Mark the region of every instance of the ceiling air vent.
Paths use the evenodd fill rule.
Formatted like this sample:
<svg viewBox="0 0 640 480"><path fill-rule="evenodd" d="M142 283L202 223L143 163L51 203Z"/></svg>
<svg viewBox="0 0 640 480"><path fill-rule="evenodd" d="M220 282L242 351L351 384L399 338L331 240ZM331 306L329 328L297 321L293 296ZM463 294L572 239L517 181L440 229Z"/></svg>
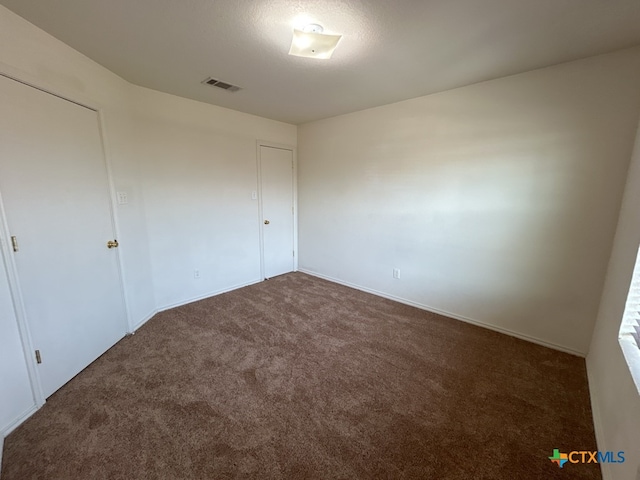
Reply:
<svg viewBox="0 0 640 480"><path fill-rule="evenodd" d="M240 87L224 82L218 80L210 77L206 78L202 83L212 86L214 86L230 92L235 92L241 89L240 88Z"/></svg>

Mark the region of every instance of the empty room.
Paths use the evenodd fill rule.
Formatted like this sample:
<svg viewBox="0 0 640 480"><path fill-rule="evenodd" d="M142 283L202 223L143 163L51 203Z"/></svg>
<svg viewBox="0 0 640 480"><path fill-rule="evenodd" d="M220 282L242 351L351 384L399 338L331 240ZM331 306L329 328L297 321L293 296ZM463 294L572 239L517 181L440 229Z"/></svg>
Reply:
<svg viewBox="0 0 640 480"><path fill-rule="evenodd" d="M126 0L0 0L0 479L566 479L640 480L640 4L636 0L448 1Z"/></svg>

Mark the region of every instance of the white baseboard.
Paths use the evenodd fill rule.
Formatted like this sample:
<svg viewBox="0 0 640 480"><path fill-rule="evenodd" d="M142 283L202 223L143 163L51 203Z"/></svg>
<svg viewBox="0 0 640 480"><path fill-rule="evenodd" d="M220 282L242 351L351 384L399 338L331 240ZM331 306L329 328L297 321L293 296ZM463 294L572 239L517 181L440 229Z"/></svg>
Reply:
<svg viewBox="0 0 640 480"><path fill-rule="evenodd" d="M592 376L591 369L587 360L587 373L590 397L595 435L597 446L599 451L609 451L605 444L604 430L598 396L594 392L593 385L597 384ZM603 480L613 480L613 476L610 469L611 468L609 463L600 463L601 472Z"/></svg>
<svg viewBox="0 0 640 480"><path fill-rule="evenodd" d="M215 296L248 286L259 283L264 280L258 279L243 283L239 284L219 290L211 292L195 297L174 303L159 307L157 313L201 300Z"/></svg>
<svg viewBox="0 0 640 480"><path fill-rule="evenodd" d="M534 337L481 321L439 309L407 299L382 292L345 281L302 268L298 268L300 272L346 286L391 300L424 310L478 326L514 337L560 351L584 358L586 353L582 352Z"/></svg>
<svg viewBox="0 0 640 480"><path fill-rule="evenodd" d="M141 320L134 325L133 330L132 332L128 332L129 334L133 334L134 333L142 326L154 316L158 313L158 309L154 309Z"/></svg>
<svg viewBox="0 0 640 480"><path fill-rule="evenodd" d="M24 412L17 417L9 424L0 431L0 437L3 439L19 426L37 411L40 407L34 404L34 405L30 407Z"/></svg>
<svg viewBox="0 0 640 480"><path fill-rule="evenodd" d="M248 286L258 283L262 281L258 279L245 283L236 285L219 290L207 293L202 295L178 302L166 305L153 310L142 319L134 325L133 332L128 333L134 333L155 315L160 312L181 306L201 300L215 296Z"/></svg>

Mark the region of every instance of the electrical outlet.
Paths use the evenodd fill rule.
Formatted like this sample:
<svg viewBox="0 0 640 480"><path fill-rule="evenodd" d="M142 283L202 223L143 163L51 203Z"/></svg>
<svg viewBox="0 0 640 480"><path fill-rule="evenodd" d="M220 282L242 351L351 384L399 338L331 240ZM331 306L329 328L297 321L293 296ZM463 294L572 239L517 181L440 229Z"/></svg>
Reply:
<svg viewBox="0 0 640 480"><path fill-rule="evenodd" d="M122 191L118 191L117 194L117 203L121 205L128 204L128 199L127 192Z"/></svg>
<svg viewBox="0 0 640 480"><path fill-rule="evenodd" d="M201 278L200 270L196 269L194 271L194 279L197 279Z"/></svg>
<svg viewBox="0 0 640 480"><path fill-rule="evenodd" d="M393 271L393 278L398 279L400 279L400 269L396 268L394 268Z"/></svg>

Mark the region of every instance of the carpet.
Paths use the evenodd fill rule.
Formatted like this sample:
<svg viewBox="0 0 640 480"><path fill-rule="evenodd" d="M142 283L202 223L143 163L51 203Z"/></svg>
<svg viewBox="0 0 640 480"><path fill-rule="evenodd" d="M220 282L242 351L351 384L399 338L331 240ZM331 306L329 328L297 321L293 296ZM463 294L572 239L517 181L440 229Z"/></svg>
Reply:
<svg viewBox="0 0 640 480"><path fill-rule="evenodd" d="M584 359L378 297L300 273L293 273L157 314L132 336L127 336L48 399L47 404L5 439L1 480L54 479L464 479L601 479L598 464L567 464L561 469L547 458L556 450L596 450Z"/></svg>

